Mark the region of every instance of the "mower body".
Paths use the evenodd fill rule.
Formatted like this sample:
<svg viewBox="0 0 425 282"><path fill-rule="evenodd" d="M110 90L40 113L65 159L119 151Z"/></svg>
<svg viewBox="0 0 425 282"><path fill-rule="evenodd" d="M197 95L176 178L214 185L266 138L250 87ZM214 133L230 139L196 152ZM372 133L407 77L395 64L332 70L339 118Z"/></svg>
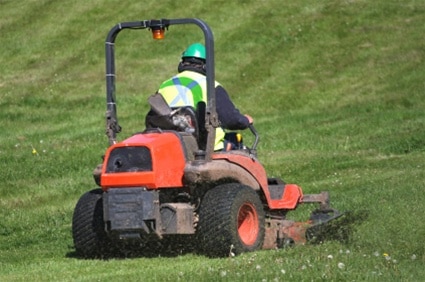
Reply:
<svg viewBox="0 0 425 282"><path fill-rule="evenodd" d="M194 214L195 210L195 204L206 192L219 184L230 183L237 183L245 185L257 192L265 200L264 205L268 210L285 211L295 209L302 199L302 189L295 184L285 184L282 180L274 178L268 179L261 163L247 151L242 150L214 153L211 161L198 160L196 155L198 151L195 140L190 134L171 131L157 131L159 132L140 133L112 146L107 150L101 172L100 183L106 199L104 203L105 221L112 232L116 232L119 238L123 238L129 234L131 238L142 237L145 232L152 232L160 236L167 234L194 234L195 230ZM174 226L186 226L183 228L174 228Z"/></svg>
<svg viewBox="0 0 425 282"><path fill-rule="evenodd" d="M329 207L329 193L304 194L299 186L285 183L282 179L268 176L256 154L258 135L254 127L250 128L255 137L255 144L250 148L241 145L238 150L214 152L215 129L218 125L215 107L214 78L214 48L212 32L203 21L196 19L178 19L173 20L152 20L119 24L110 30L106 43L107 95L106 128L110 146L105 153L103 162L94 172L95 180L99 187L82 195L75 208L73 219L73 237L76 250L79 255L87 257L102 257L127 245L148 247L169 242L173 248L178 240L180 246L194 246L203 253L212 256L223 256L261 249L272 249L320 238L324 225L342 215ZM184 121L190 128L175 126L168 128L152 127L121 141L116 141L116 134L120 132L116 112L115 89L114 40L121 29L151 29L155 35L172 25L196 24L204 31L207 56L207 86L208 100L205 108L199 107L193 115L179 109L170 109L156 98L162 96L158 92L150 102L152 108L169 121ZM305 222L295 222L287 218L287 213L306 203L315 203L319 206Z"/></svg>

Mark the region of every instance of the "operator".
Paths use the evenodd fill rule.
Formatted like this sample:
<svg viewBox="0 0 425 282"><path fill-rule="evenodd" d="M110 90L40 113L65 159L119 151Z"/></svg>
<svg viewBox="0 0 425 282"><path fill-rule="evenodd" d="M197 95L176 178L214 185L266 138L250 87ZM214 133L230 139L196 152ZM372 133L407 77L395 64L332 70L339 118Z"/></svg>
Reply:
<svg viewBox="0 0 425 282"><path fill-rule="evenodd" d="M170 107L192 106L196 109L198 102L202 101L207 102L206 69L206 51L204 45L196 43L189 46L182 54L181 61L178 66L178 74L163 82L160 86L158 91L164 98ZM222 150L227 151L233 149L234 144L225 139L225 134L224 129L235 130L247 129L249 125L253 123L253 118L248 115L243 115L235 106L231 100L227 92L221 84L215 81L216 101L216 108L218 119L220 123L220 127L216 128L216 136L214 150L218 151Z"/></svg>

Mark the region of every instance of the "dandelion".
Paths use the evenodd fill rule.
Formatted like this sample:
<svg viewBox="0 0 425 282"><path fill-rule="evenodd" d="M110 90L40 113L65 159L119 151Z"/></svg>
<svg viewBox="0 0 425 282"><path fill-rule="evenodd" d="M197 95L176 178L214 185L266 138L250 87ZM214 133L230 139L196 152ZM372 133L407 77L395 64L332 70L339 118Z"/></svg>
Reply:
<svg viewBox="0 0 425 282"><path fill-rule="evenodd" d="M377 251L375 251L374 254L374 256L378 257L379 256L379 252Z"/></svg>
<svg viewBox="0 0 425 282"><path fill-rule="evenodd" d="M329 259L333 259L333 256L332 255L328 255L327 258Z"/></svg>
<svg viewBox="0 0 425 282"><path fill-rule="evenodd" d="M281 269L281 273L284 274L286 274L286 271L283 269Z"/></svg>
<svg viewBox="0 0 425 282"><path fill-rule="evenodd" d="M388 255L390 254L384 253L383 255L387 261L391 260L391 256Z"/></svg>
<svg viewBox="0 0 425 282"><path fill-rule="evenodd" d="M33 155L37 155L38 154L37 150L33 147L32 148L32 153Z"/></svg>
<svg viewBox="0 0 425 282"><path fill-rule="evenodd" d="M339 262L337 266L338 266L339 269L344 269L345 268L345 264L341 262Z"/></svg>
<svg viewBox="0 0 425 282"><path fill-rule="evenodd" d="M261 266L260 265L256 265L256 270L259 270L257 271L261 270Z"/></svg>
<svg viewBox="0 0 425 282"><path fill-rule="evenodd" d="M411 257L411 260L416 260L417 257L414 253Z"/></svg>

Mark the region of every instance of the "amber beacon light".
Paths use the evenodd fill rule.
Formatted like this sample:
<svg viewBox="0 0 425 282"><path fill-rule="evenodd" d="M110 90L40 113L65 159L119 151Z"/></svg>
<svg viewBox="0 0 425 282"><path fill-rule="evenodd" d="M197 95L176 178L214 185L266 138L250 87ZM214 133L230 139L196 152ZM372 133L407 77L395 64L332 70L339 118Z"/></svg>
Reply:
<svg viewBox="0 0 425 282"><path fill-rule="evenodd" d="M153 39L157 40L161 40L165 38L164 37L165 29L160 27L153 27L151 31L152 31L152 33Z"/></svg>

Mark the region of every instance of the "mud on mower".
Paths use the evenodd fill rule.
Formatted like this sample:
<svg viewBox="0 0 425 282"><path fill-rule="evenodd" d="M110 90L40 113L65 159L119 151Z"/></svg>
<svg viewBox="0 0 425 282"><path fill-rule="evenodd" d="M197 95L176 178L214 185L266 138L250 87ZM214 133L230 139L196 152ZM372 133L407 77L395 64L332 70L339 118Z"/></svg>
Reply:
<svg viewBox="0 0 425 282"><path fill-rule="evenodd" d="M129 246L139 246L142 250L168 242L168 247L195 247L196 251L209 256L225 256L263 249L281 248L290 245L322 240L339 233L337 221L344 215L330 207L328 192L313 194L303 194L302 189L294 184L285 184L280 178L269 178L255 153L259 138L254 126L249 127L256 138L251 148L241 145L238 150L215 152L214 148L215 128L219 126L216 110L214 86L214 43L212 31L203 20L189 18L152 20L119 23L111 29L106 38L106 86L107 92L106 130L110 145L105 154L103 163L94 172L95 181L100 187L82 195L74 210L72 231L76 252L81 257L104 257ZM160 126L149 128L120 142L115 137L121 130L116 116L114 42L119 32L125 29L146 29L152 31L154 39L160 39L171 25L193 24L201 28L205 38L206 55L207 103L198 104L196 110L190 107L170 109L159 93L152 95L148 100ZM287 213L306 203L316 203L317 207L306 222L296 222L286 219Z"/></svg>

